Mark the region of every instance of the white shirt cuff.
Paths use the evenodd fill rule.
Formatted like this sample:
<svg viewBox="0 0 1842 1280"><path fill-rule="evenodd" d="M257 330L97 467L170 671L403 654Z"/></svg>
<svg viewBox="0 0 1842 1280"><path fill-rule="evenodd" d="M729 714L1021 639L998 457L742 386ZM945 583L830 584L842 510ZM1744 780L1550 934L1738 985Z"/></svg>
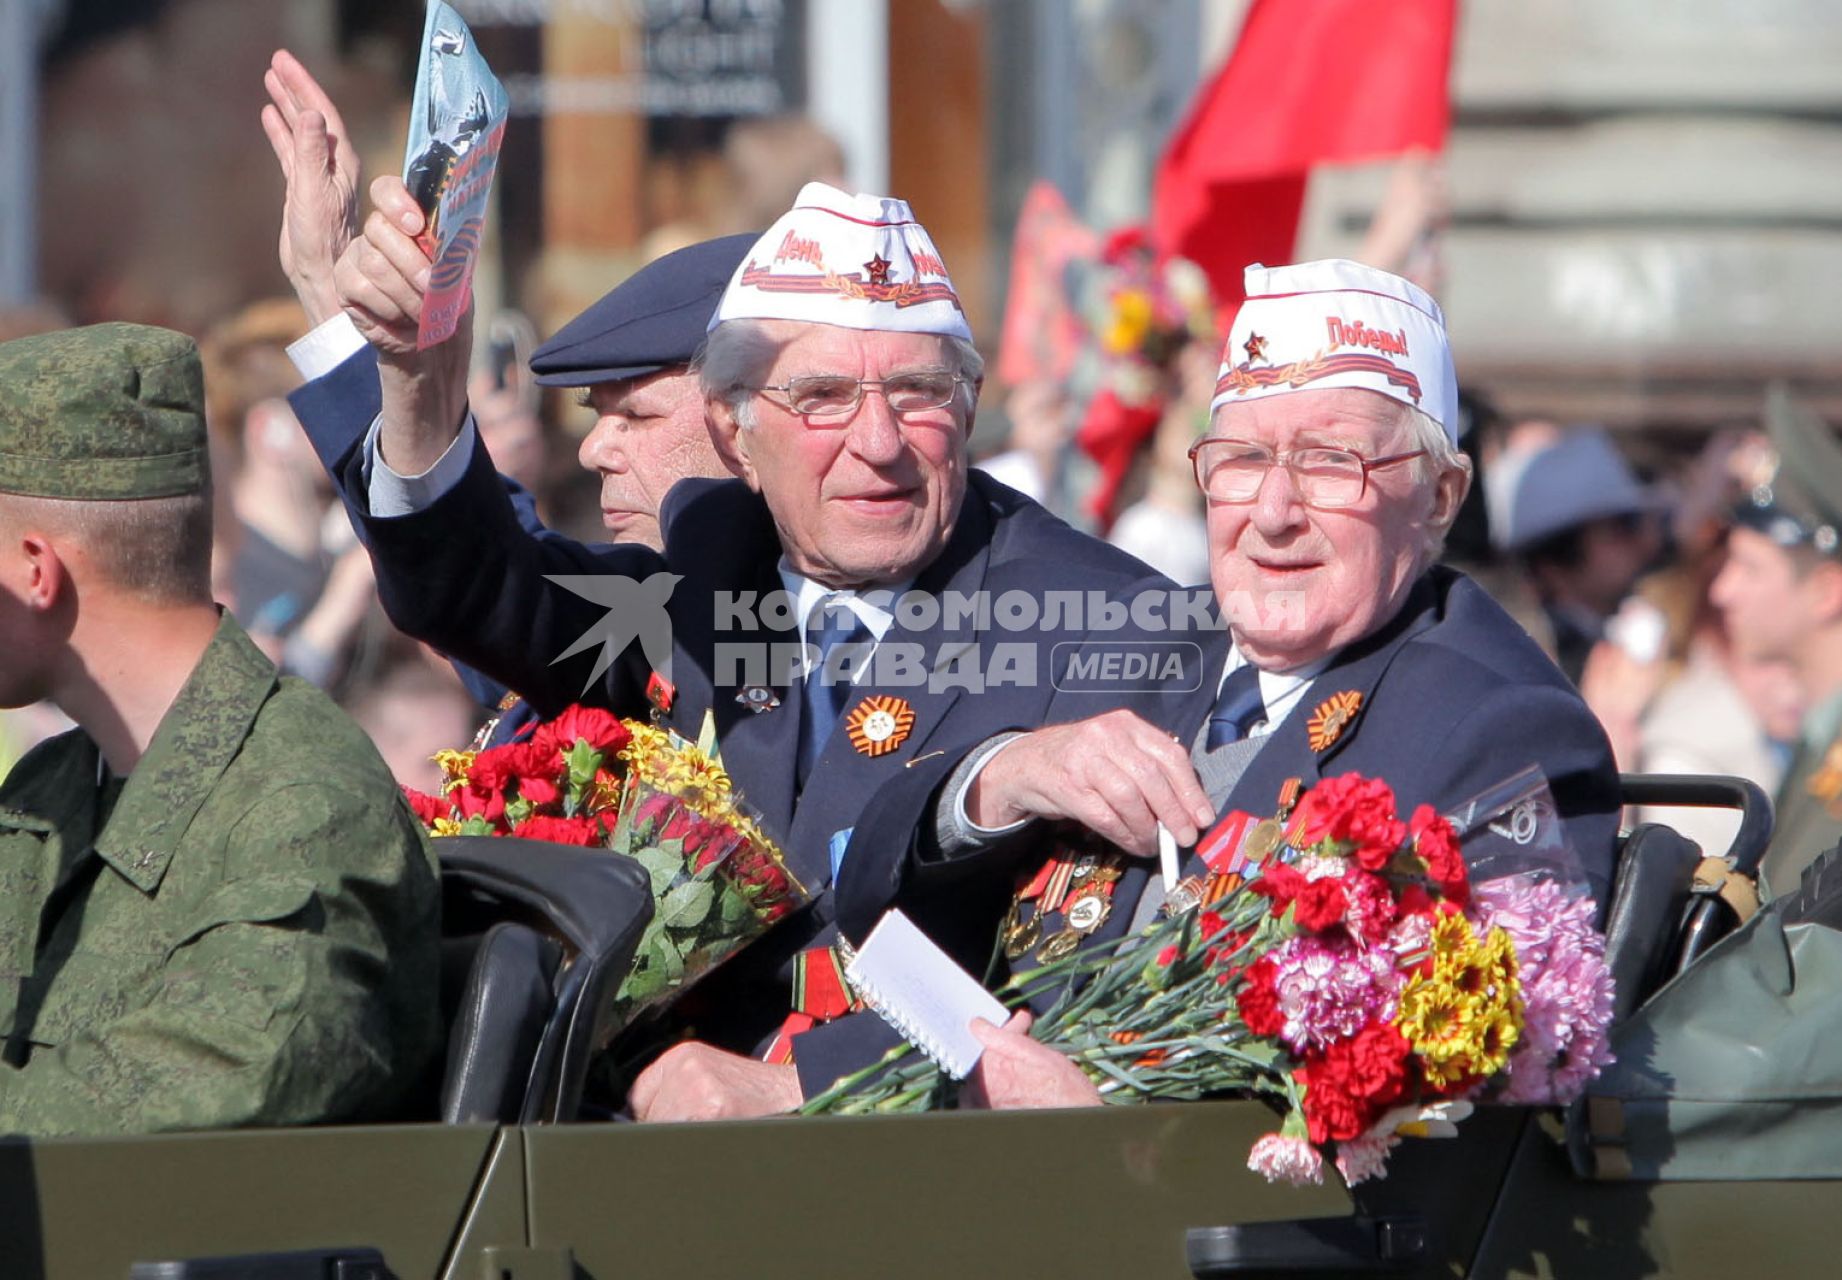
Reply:
<svg viewBox="0 0 1842 1280"><path fill-rule="evenodd" d="M1001 827L990 828L979 825L970 819L966 806L967 797L975 781L986 766L1008 745L1023 734L1017 731L996 735L976 749L973 757L961 778L957 793L953 800L955 817L963 829L984 840L991 840L1020 831L1031 819L1025 818Z"/></svg>
<svg viewBox="0 0 1842 1280"><path fill-rule="evenodd" d="M330 373L366 345L349 316L341 311L286 348L288 356L303 379L311 381Z"/></svg>
<svg viewBox="0 0 1842 1280"><path fill-rule="evenodd" d="M473 416L469 411L456 438L436 462L419 475L406 476L393 470L381 457L377 446L381 429L381 415L371 423L363 445L363 470L370 513L375 517L390 517L414 514L432 505L460 482L469 466L476 436Z"/></svg>

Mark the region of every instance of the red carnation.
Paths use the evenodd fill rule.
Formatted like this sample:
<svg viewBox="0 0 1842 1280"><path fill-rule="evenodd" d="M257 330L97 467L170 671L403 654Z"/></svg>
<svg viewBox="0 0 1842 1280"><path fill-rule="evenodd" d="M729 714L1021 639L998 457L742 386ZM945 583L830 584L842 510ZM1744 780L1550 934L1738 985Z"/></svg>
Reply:
<svg viewBox="0 0 1842 1280"><path fill-rule="evenodd" d="M1297 1074L1306 1085L1305 1112L1312 1142L1341 1141L1358 1137L1368 1129L1383 1110L1403 1097L1407 1083L1406 1063L1411 1047L1391 1024L1371 1023L1351 1038L1334 1043L1321 1052L1308 1055Z"/></svg>
<svg viewBox="0 0 1842 1280"><path fill-rule="evenodd" d="M1263 956L1247 969L1246 982L1237 996L1237 1005L1242 1021L1252 1035L1275 1038L1284 1027L1285 1020L1279 1009L1276 981L1276 966L1270 956Z"/></svg>
<svg viewBox="0 0 1842 1280"><path fill-rule="evenodd" d="M1322 780L1306 797L1302 836L1307 844L1316 844L1328 839L1352 847L1351 854L1367 870L1379 870L1386 866L1400 846L1408 829L1395 818L1395 798L1387 782L1351 773Z"/></svg>
<svg viewBox="0 0 1842 1280"><path fill-rule="evenodd" d="M1447 900L1462 905L1468 901L1469 893L1467 872L1454 829L1446 819L1437 815L1430 805L1417 806L1411 819L1410 828L1416 853L1425 863L1429 875Z"/></svg>
<svg viewBox="0 0 1842 1280"><path fill-rule="evenodd" d="M501 791L479 788L471 783L452 790L450 796L464 818L480 817L495 825L502 822L505 809L505 799Z"/></svg>
<svg viewBox="0 0 1842 1280"><path fill-rule="evenodd" d="M1175 962L1179 954L1179 949L1176 945L1170 944L1161 949L1156 958L1156 962L1159 966L1168 967Z"/></svg>
<svg viewBox="0 0 1842 1280"><path fill-rule="evenodd" d="M417 818L426 826L432 825L436 819L445 819L451 817L450 808L447 802L439 798L403 785L401 789Z"/></svg>
<svg viewBox="0 0 1842 1280"><path fill-rule="evenodd" d="M1259 878L1249 886L1252 892L1269 897L1272 901L1271 913L1278 916L1290 905L1307 883L1303 875L1295 868L1287 864L1273 863L1266 867Z"/></svg>
<svg viewBox="0 0 1842 1280"><path fill-rule="evenodd" d="M522 772L523 746L501 745L478 752L467 775L470 784L484 791L503 791L513 778Z"/></svg>
<svg viewBox="0 0 1842 1280"><path fill-rule="evenodd" d="M562 795L561 787L552 778L543 776L525 776L518 779L518 794L532 805L540 808L560 802Z"/></svg>
<svg viewBox="0 0 1842 1280"><path fill-rule="evenodd" d="M601 835L599 823L591 818L563 818L544 815L536 815L528 818L512 831L514 835L523 838L586 847L599 843Z"/></svg>
<svg viewBox="0 0 1842 1280"><path fill-rule="evenodd" d="M1334 877L1326 876L1306 883L1296 897L1294 905L1294 920L1299 927L1312 932L1321 932L1341 923L1347 907L1347 900L1341 879Z"/></svg>
<svg viewBox="0 0 1842 1280"><path fill-rule="evenodd" d="M540 726L533 738L533 744L544 743L566 754L578 740L586 740L593 749L608 755L623 749L631 739L631 734L615 715L605 710L573 704L554 719Z"/></svg>
<svg viewBox="0 0 1842 1280"><path fill-rule="evenodd" d="M661 841L684 838L689 834L698 821L697 815L687 808L679 807L671 813L658 837Z"/></svg>

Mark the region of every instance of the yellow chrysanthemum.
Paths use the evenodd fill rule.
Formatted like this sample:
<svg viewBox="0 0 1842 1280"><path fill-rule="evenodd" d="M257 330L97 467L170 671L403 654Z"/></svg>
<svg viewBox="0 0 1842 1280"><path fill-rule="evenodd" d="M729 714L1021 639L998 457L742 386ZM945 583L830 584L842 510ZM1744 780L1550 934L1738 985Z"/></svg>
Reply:
<svg viewBox="0 0 1842 1280"><path fill-rule="evenodd" d="M433 835L439 837L455 836L461 834L462 828L462 823L452 818L444 817L437 817L432 821L431 830Z"/></svg>
<svg viewBox="0 0 1842 1280"><path fill-rule="evenodd" d="M1400 997L1397 1025L1421 1059L1428 1082L1441 1087L1500 1071L1519 1035L1522 1011L1513 944L1502 929L1492 929L1485 939L1478 939L1468 922L1459 916L1449 916L1435 924L1430 941L1432 972L1410 978Z"/></svg>

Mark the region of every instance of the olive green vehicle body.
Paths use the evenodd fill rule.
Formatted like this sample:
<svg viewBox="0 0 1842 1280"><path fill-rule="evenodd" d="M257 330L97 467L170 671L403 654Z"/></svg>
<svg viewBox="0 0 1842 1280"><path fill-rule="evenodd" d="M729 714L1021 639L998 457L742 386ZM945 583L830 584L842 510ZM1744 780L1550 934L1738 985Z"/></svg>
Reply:
<svg viewBox="0 0 1842 1280"><path fill-rule="evenodd" d="M1842 1183L1596 1183L1577 1179L1541 1117L1521 1110L1484 1108L1457 1140L1412 1142L1398 1150L1393 1175L1353 1198L1341 1186L1273 1187L1243 1166L1248 1147L1275 1119L1259 1102L1212 1102L1079 1111L762 1121L700 1125L396 1126L236 1132L103 1141L0 1141L0 1274L9 1280L125 1278L137 1262L359 1245L375 1247L399 1280L613 1280L617 1277L1025 1277L1191 1277L1190 1229L1287 1220L1416 1215L1425 1222L1426 1253L1398 1275L1493 1277L1717 1276L1830 1273L1842 1232ZM1257 1267L1217 1274L1311 1274Z"/></svg>

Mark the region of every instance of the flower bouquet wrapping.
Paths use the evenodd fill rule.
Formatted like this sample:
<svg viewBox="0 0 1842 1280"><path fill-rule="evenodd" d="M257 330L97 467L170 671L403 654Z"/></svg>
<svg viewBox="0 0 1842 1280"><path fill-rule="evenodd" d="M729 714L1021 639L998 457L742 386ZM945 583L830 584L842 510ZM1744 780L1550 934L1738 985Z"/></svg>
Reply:
<svg viewBox="0 0 1842 1280"><path fill-rule="evenodd" d="M1282 1103L1285 1121L1249 1152L1249 1165L1273 1180L1319 1181L1327 1147L1347 1183L1379 1175L1400 1137L1448 1135L1476 1101L1566 1102L1607 1063L1612 986L1591 895L1564 842L1539 772L1528 771L1463 808L1455 821L1422 806L1402 820L1388 784L1351 774L1325 780L1266 823L1230 813L1215 831L1273 831L1270 850L1252 854L1246 836L1213 843L1223 854L1204 875L1180 883L1159 919L1120 941L1050 952L1056 959L1012 974L999 993L1013 1007L1035 992L1061 991L1030 1031L1088 1072L1106 1102L1197 1098L1233 1091L1261 1092ZM941 1103L949 1087L931 1062L906 1056L843 1081L806 1105L812 1113L917 1110Z"/></svg>
<svg viewBox="0 0 1842 1280"><path fill-rule="evenodd" d="M640 862L649 874L655 913L637 947L632 967L615 994L613 1026L618 1029L668 1002L767 929L811 900L810 892L792 875L714 755L664 729L574 705L521 741L478 751L443 751L435 758L446 776L440 797L405 789L412 806L433 835L510 836L607 849Z"/></svg>

